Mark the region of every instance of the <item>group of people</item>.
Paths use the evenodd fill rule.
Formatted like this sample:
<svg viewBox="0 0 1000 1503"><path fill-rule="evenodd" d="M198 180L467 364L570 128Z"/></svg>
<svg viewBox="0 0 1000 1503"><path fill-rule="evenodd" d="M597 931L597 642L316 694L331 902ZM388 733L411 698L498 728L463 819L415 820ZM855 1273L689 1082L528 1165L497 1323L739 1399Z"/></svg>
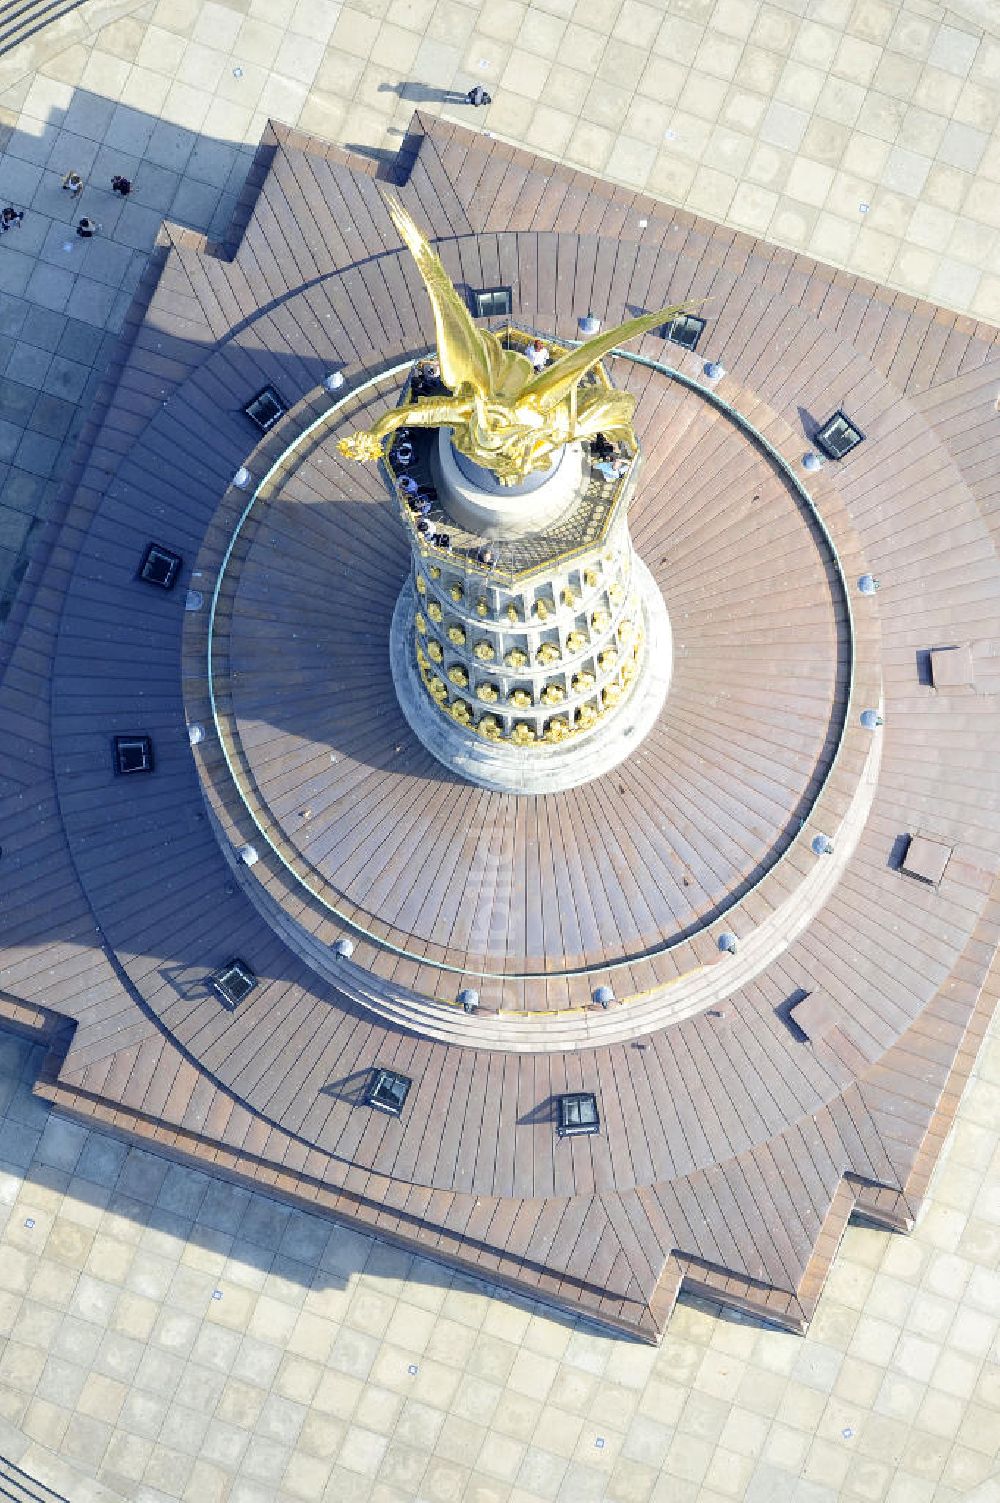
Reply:
<svg viewBox="0 0 1000 1503"><path fill-rule="evenodd" d="M629 458L619 454L614 444L602 432L598 432L590 443L591 452L594 458L594 467L605 479L612 481L620 478L627 473L629 466Z"/></svg>
<svg viewBox="0 0 1000 1503"><path fill-rule="evenodd" d="M435 531L435 526L429 516L439 496L436 489L430 485L422 486L413 475L401 474L397 482L400 493L405 500L407 507L416 518L416 531L426 542L446 550L451 547L451 539L449 534Z"/></svg>
<svg viewBox="0 0 1000 1503"><path fill-rule="evenodd" d="M74 199L79 198L84 189L85 183L80 173L71 169L63 177L61 187ZM87 240L100 232L102 226L88 216L82 216L76 226L76 235ZM112 192L123 199L128 197L132 190L132 183L128 178L120 174L115 174L111 180Z"/></svg>
<svg viewBox="0 0 1000 1503"><path fill-rule="evenodd" d="M62 188L74 198L78 198L83 191L85 184L81 174L74 170L69 170L62 179ZM111 191L124 199L132 192L132 183L128 178L117 173L111 180Z"/></svg>

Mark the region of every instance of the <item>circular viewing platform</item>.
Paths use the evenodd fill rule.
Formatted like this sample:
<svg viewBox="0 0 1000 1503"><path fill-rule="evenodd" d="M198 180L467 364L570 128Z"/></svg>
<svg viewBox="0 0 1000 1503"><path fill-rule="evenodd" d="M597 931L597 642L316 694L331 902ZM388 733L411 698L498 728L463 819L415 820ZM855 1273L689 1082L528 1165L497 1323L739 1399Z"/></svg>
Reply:
<svg viewBox="0 0 1000 1503"><path fill-rule="evenodd" d="M473 987L480 1011L508 1018L593 1012L601 986L631 1005L628 1024L599 1017L587 1026L642 1029L653 1006L694 1010L712 1000L703 978L718 959L717 934L760 892L769 911L802 897L800 858L782 875L782 863L806 828L848 727L855 647L838 559L798 480L708 393L621 363L640 390L635 426L646 462L630 511L644 572L669 604L674 631L672 688L636 754L583 786L528 799L474 785L430 755L397 707L388 652L392 617L408 574L410 521L383 480L340 459L336 439L393 398L390 383L341 403L280 468L233 538L213 617L212 690L224 757L196 747L214 808L233 850L251 841L262 857L242 880L286 941L368 1005L391 1008L433 1034L445 1003L446 1030L475 1023L455 1016L458 993ZM854 794L839 787L822 820L835 836ZM346 935L354 958L345 965L331 948ZM205 711L192 694L191 718Z"/></svg>

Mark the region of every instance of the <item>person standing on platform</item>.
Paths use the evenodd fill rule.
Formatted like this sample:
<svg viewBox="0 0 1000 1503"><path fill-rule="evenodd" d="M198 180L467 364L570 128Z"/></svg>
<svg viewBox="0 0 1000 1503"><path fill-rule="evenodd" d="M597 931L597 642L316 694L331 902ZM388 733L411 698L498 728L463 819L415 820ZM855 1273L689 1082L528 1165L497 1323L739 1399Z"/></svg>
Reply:
<svg viewBox="0 0 1000 1503"><path fill-rule="evenodd" d="M490 94L480 85L477 84L467 92L466 99L469 104L476 107L484 107L490 105L492 101Z"/></svg>
<svg viewBox="0 0 1000 1503"><path fill-rule="evenodd" d="M526 349L525 354L536 372L543 370L549 363L550 359L548 351L540 339L535 339L533 343Z"/></svg>
<svg viewBox="0 0 1000 1503"><path fill-rule="evenodd" d="M600 460L594 465L594 469L598 472L607 480L612 482L618 480L628 473L629 467L629 461L623 458L614 459L610 458Z"/></svg>

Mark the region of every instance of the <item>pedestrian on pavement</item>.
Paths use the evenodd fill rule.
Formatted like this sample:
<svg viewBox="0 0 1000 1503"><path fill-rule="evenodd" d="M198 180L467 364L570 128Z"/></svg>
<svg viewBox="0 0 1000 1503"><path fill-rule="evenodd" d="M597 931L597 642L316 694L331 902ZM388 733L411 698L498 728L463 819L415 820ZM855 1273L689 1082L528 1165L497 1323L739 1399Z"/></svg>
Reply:
<svg viewBox="0 0 1000 1503"><path fill-rule="evenodd" d="M24 211L16 209L13 205L7 205L0 214L0 233L4 233L12 227L19 227L24 217Z"/></svg>
<svg viewBox="0 0 1000 1503"><path fill-rule="evenodd" d="M466 99L469 104L477 107L490 105L492 101L490 94L480 85L477 84L467 92Z"/></svg>
<svg viewBox="0 0 1000 1503"><path fill-rule="evenodd" d="M62 181L62 186L63 190L68 192L72 197L76 198L82 193L84 186L84 182L81 175L77 172L71 170L66 173Z"/></svg>
<svg viewBox="0 0 1000 1503"><path fill-rule="evenodd" d="M113 175L111 183L113 192L119 195L124 199L128 196L132 189L131 181L127 177L120 175Z"/></svg>
<svg viewBox="0 0 1000 1503"><path fill-rule="evenodd" d="M85 216L81 218L76 227L76 234L82 238L91 238L100 231L101 225L96 223L88 217Z"/></svg>

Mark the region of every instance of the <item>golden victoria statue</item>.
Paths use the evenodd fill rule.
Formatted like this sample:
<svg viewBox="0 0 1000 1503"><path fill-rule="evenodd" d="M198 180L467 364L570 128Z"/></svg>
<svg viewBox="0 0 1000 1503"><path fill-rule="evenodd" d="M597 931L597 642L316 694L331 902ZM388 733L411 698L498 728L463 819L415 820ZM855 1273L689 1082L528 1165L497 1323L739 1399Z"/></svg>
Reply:
<svg viewBox="0 0 1000 1503"><path fill-rule="evenodd" d="M479 465L494 472L503 485L516 485L533 471L547 468L554 452L573 440L592 438L599 432L635 446L632 424L635 396L594 385L580 392L581 377L618 344L639 335L683 311L679 305L634 318L595 337L537 373L525 355L504 347L497 335L476 325L437 255L398 199L386 196L387 207L395 225L412 254L430 297L434 315L441 380L452 394L410 401L384 413L370 429L359 431L338 443L342 454L359 462L379 458L386 435L403 426L450 427L455 448Z"/></svg>

